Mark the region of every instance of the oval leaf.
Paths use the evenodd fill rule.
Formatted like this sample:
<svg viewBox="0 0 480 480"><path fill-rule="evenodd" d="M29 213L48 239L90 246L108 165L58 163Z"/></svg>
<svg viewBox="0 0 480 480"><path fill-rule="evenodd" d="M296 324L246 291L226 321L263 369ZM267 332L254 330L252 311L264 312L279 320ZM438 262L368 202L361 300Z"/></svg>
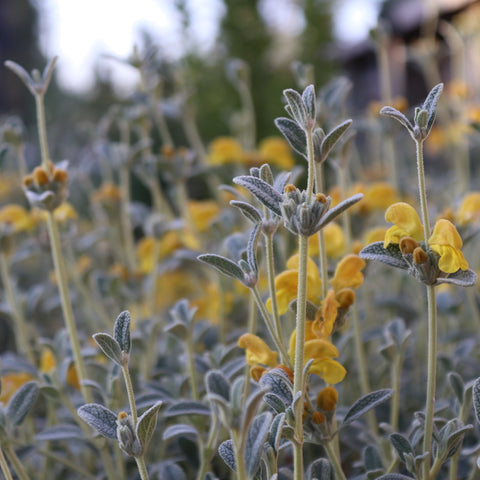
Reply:
<svg viewBox="0 0 480 480"><path fill-rule="evenodd" d="M7 406L6 413L7 417L13 425L20 425L33 405L38 395L39 389L36 381L30 381L21 386L17 391L10 399Z"/></svg>
<svg viewBox="0 0 480 480"><path fill-rule="evenodd" d="M307 480L334 480L334 472L329 460L323 458L314 461L310 466L307 473Z"/></svg>
<svg viewBox="0 0 480 480"><path fill-rule="evenodd" d="M280 204L283 200L282 194L275 190L271 185L259 178L245 175L245 176L234 177L233 182L244 187L252 193L259 201L273 212L281 217Z"/></svg>
<svg viewBox="0 0 480 480"><path fill-rule="evenodd" d="M228 439L220 444L218 448L218 452L227 466L233 471L236 472L236 465L234 452L233 447L233 443L231 439Z"/></svg>
<svg viewBox="0 0 480 480"><path fill-rule="evenodd" d="M116 439L117 423L117 416L110 410L102 405L94 403L86 404L80 407L77 411L81 419L104 436L111 439Z"/></svg>
<svg viewBox="0 0 480 480"><path fill-rule="evenodd" d="M264 412L253 420L247 435L245 454L245 462L248 476L252 478L258 470L265 441L269 432L273 417L270 412Z"/></svg>
<svg viewBox="0 0 480 480"><path fill-rule="evenodd" d="M67 425L58 425L53 427L47 428L41 432L34 436L37 441L51 441L68 440L83 439L85 438L82 431L78 426L66 424Z"/></svg>
<svg viewBox="0 0 480 480"><path fill-rule="evenodd" d="M172 417L182 415L203 415L208 416L211 414L210 409L208 406L200 402L192 401L187 401L183 402L179 402L170 406L163 414L164 417Z"/></svg>
<svg viewBox="0 0 480 480"><path fill-rule="evenodd" d="M327 157L331 151L341 138L351 125L353 121L350 118L336 127L326 135L321 143L320 150L321 156L320 161L323 162Z"/></svg>
<svg viewBox="0 0 480 480"><path fill-rule="evenodd" d="M306 158L307 157L306 148L307 138L306 140L306 135L303 129L299 127L297 123L290 119L285 117L282 117L275 119L275 125L285 138L291 147L298 153Z"/></svg>
<svg viewBox="0 0 480 480"><path fill-rule="evenodd" d="M159 401L142 414L137 423L136 430L137 437L145 452L147 448L152 436L157 423L157 415L159 410L163 403L162 401Z"/></svg>
<svg viewBox="0 0 480 480"><path fill-rule="evenodd" d="M199 435L197 429L190 425L184 424L176 424L178 425L173 425L164 430L162 437L165 441L166 440L176 437L183 436L190 436L198 437Z"/></svg>
<svg viewBox="0 0 480 480"><path fill-rule="evenodd" d="M234 262L222 256L214 254L202 254L197 257L197 259L203 262L208 264L216 269L222 273L230 277L238 280L244 283L244 274L241 268Z"/></svg>
<svg viewBox="0 0 480 480"><path fill-rule="evenodd" d="M393 394L393 389L381 389L368 394L362 397L356 401L348 411L345 416L343 420L342 427L356 420L370 410L380 404L391 398Z"/></svg>
<svg viewBox="0 0 480 480"><path fill-rule="evenodd" d="M123 352L130 353L131 345L130 333L131 317L129 311L122 311L118 316L115 322L113 329L114 337Z"/></svg>
<svg viewBox="0 0 480 480"><path fill-rule="evenodd" d="M121 348L118 342L110 335L106 333L97 333L93 335L93 338L105 355L113 361L120 366L122 366L122 353Z"/></svg>

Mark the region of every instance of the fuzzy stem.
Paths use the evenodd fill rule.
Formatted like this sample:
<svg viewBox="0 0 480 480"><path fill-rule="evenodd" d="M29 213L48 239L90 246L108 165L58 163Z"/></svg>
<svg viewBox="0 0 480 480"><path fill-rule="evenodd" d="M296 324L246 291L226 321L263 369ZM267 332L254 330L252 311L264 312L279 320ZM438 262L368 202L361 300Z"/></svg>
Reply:
<svg viewBox="0 0 480 480"><path fill-rule="evenodd" d="M134 427L136 427L138 418L133 389L131 378L128 367L128 362L124 362L122 366L122 371L126 388L132 419Z"/></svg>
<svg viewBox="0 0 480 480"><path fill-rule="evenodd" d="M292 367L290 359L286 350L281 340L276 333L275 329L273 325L268 312L266 308L261 299L260 294L256 286L250 289L254 296L257 306L259 309L263 318L268 331L274 342L276 347L280 354L283 363L290 368Z"/></svg>
<svg viewBox="0 0 480 480"><path fill-rule="evenodd" d="M390 418L390 424L393 432L398 431L400 398L401 375L401 371L403 360L403 352L397 352L391 366L391 371L392 385L393 393L391 401Z"/></svg>
<svg viewBox="0 0 480 480"><path fill-rule="evenodd" d="M424 166L423 155L423 140L416 140L416 152L417 168L418 184L420 204L424 235L425 247L426 249L428 246L428 241L430 234L430 227L428 211L427 204L427 200L425 180Z"/></svg>
<svg viewBox="0 0 480 480"><path fill-rule="evenodd" d="M192 399L198 401L199 397L197 382L197 378L195 364L195 351L193 335L193 323L189 329L188 334L186 340L186 350L188 367L188 371L191 389Z"/></svg>
<svg viewBox="0 0 480 480"><path fill-rule="evenodd" d="M23 465L10 444L6 443L8 444L4 445L5 452L11 463L19 479L20 480L31 480Z"/></svg>
<svg viewBox="0 0 480 480"><path fill-rule="evenodd" d="M11 473L2 449L0 445L0 468L3 473L5 477L5 480L13 480Z"/></svg>
<svg viewBox="0 0 480 480"><path fill-rule="evenodd" d="M209 433L206 445L201 444L201 458L200 467L197 473L196 480L203 480L208 468L210 462L216 450L215 445L219 430L219 424L218 417L214 416L210 425Z"/></svg>
<svg viewBox="0 0 480 480"><path fill-rule="evenodd" d="M273 247L273 233L264 234L265 240L265 249L266 265L268 285L271 302L274 327L277 335L282 342L283 340L283 335L278 308L278 302L276 293L275 282L274 252Z"/></svg>
<svg viewBox="0 0 480 480"><path fill-rule="evenodd" d="M303 376L304 362L305 326L306 319L307 279L308 243L308 237L300 235L298 237L299 262L298 271L298 282L297 299L295 352L294 369L294 387L293 396L295 397L301 390L304 397L304 380ZM293 445L294 451L294 480L302 480L304 476L303 465L303 400L301 397L296 404L295 413L295 433L296 441Z"/></svg>
<svg viewBox="0 0 480 480"><path fill-rule="evenodd" d="M236 472L236 476L237 480L247 480L247 474L245 464L245 460L244 451L242 450L242 446L241 435L235 431L231 431L234 452L235 458Z"/></svg>
<svg viewBox="0 0 480 480"><path fill-rule="evenodd" d="M328 266L326 250L326 246L324 230L322 229L318 232L319 238L319 260L320 264L322 297L323 298L327 297L328 287ZM316 192L320 193L324 190L323 180L322 163L315 163L315 178Z"/></svg>
<svg viewBox="0 0 480 480"><path fill-rule="evenodd" d="M47 137L44 104L44 96L40 93L36 93L35 96L36 107L37 121L37 127L38 133L41 152L42 164L48 172L48 166L50 159L49 155Z"/></svg>
<svg viewBox="0 0 480 480"><path fill-rule="evenodd" d="M329 442L325 442L324 447L331 462L335 473L336 480L346 480L346 477L341 466L341 465L340 461L335 452L332 446Z"/></svg>
<svg viewBox="0 0 480 480"><path fill-rule="evenodd" d="M32 365L35 365L35 359L29 345L29 338L27 326L25 319L16 301L14 290L9 273L8 260L6 255L4 252L0 252L0 264L1 276L7 302L12 314L14 326L16 347L18 352L24 355Z"/></svg>
<svg viewBox="0 0 480 480"><path fill-rule="evenodd" d="M71 344L75 365L79 379L81 392L85 400L90 403L93 399L90 390L84 386L83 382L87 377L75 323L73 311L68 291L67 278L63 256L61 250L59 232L52 212L47 211L47 223L51 247L53 261L60 295L63 314L65 323Z"/></svg>
<svg viewBox="0 0 480 480"><path fill-rule="evenodd" d="M147 470L143 456L139 456L141 457L134 457L136 462L139 473L140 474L141 480L149 480L149 478Z"/></svg>

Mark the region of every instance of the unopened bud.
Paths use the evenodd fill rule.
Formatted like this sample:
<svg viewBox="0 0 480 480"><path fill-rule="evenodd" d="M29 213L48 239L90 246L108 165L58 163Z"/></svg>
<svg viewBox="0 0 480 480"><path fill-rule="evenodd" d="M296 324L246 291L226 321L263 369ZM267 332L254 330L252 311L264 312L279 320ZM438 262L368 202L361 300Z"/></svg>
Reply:
<svg viewBox="0 0 480 480"><path fill-rule="evenodd" d="M328 200L326 196L322 193L317 193L315 196L316 200L321 203L324 204L326 204Z"/></svg>
<svg viewBox="0 0 480 480"><path fill-rule="evenodd" d="M414 251L418 246L418 244L416 240L411 237L402 237L399 243L399 248L403 255L412 254Z"/></svg>
<svg viewBox="0 0 480 480"><path fill-rule="evenodd" d="M32 174L35 182L38 186L44 186L48 184L49 182L49 177L47 173L43 167L36 167L33 172Z"/></svg>
<svg viewBox="0 0 480 480"><path fill-rule="evenodd" d="M287 184L284 188L284 193L291 193L296 191L297 190L295 186L296 185L291 184Z"/></svg>
<svg viewBox="0 0 480 480"><path fill-rule="evenodd" d="M325 416L322 412L316 411L314 412L313 412L311 417L312 423L316 424L320 424L325 422Z"/></svg>
<svg viewBox="0 0 480 480"><path fill-rule="evenodd" d="M413 261L417 264L421 264L425 263L428 259L428 255L427 254L421 247L417 247L413 252Z"/></svg>
<svg viewBox="0 0 480 480"><path fill-rule="evenodd" d="M335 410L337 404L338 398L338 393L334 387L328 386L321 390L317 396L316 403L318 408L326 412L329 412Z"/></svg>
<svg viewBox="0 0 480 480"><path fill-rule="evenodd" d="M58 169L54 169L53 174L53 181L59 183L66 183L66 182L68 179L68 174L66 170L61 169L57 168Z"/></svg>

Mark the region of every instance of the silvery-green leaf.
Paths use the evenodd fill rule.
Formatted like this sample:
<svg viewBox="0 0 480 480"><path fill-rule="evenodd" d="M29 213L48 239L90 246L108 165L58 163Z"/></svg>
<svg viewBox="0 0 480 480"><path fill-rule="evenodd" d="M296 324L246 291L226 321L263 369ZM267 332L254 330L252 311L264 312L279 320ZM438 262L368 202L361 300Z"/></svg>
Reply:
<svg viewBox="0 0 480 480"><path fill-rule="evenodd" d="M189 416L194 415L202 415L209 416L211 413L210 408L206 405L200 402L196 401L181 401L173 404L167 408L163 415L165 417L172 417L181 415L185 415Z"/></svg>
<svg viewBox="0 0 480 480"><path fill-rule="evenodd" d="M242 427L244 432L248 430L255 416L260 409L260 405L263 399L265 392L266 391L262 389L258 389L251 394L248 399L245 406L242 417L243 424Z"/></svg>
<svg viewBox="0 0 480 480"><path fill-rule="evenodd" d="M44 429L44 430L37 434L35 436L36 441L51 441L83 439L85 438L83 433L81 429L76 425L68 424L58 425Z"/></svg>
<svg viewBox="0 0 480 480"><path fill-rule="evenodd" d="M304 104L306 108L307 113L310 118L315 121L316 117L316 100L315 89L313 85L308 85L305 89L302 94L302 99Z"/></svg>
<svg viewBox="0 0 480 480"><path fill-rule="evenodd" d="M383 470L383 466L382 462L381 457L376 446L372 445L368 445L363 451L363 460L365 468L367 472L372 471Z"/></svg>
<svg viewBox="0 0 480 480"><path fill-rule="evenodd" d="M249 429L246 442L245 455L245 463L248 477L252 479L258 470L263 450L263 446L267 438L269 432L273 417L270 412L265 412L255 417Z"/></svg>
<svg viewBox="0 0 480 480"><path fill-rule="evenodd" d="M244 216L249 220L256 224L262 222L262 216L258 209L252 205L246 202L232 200L229 204L239 209Z"/></svg>
<svg viewBox="0 0 480 480"><path fill-rule="evenodd" d="M266 393L263 398L264 402L268 405L277 413L281 413L285 412L286 407L282 399L275 394L273 393Z"/></svg>
<svg viewBox="0 0 480 480"><path fill-rule="evenodd" d="M172 334L178 338L183 340L187 337L188 333L188 329L186 325L184 323L178 322L173 322L175 323L168 324L164 329L165 332L170 333Z"/></svg>
<svg viewBox="0 0 480 480"><path fill-rule="evenodd" d="M274 181L274 179L272 171L269 164L265 163L260 167L259 172L259 178L260 178L267 183L271 185L273 185Z"/></svg>
<svg viewBox="0 0 480 480"><path fill-rule="evenodd" d="M244 283L245 279L244 277L244 273L240 267L234 262L222 256L214 254L202 254L197 257L199 260L212 266L222 273L230 277L238 280Z"/></svg>
<svg viewBox="0 0 480 480"><path fill-rule="evenodd" d="M265 373L260 379L259 383L263 389L268 389L269 393L273 394L279 398L283 402L285 407L287 407L291 404L293 400L291 383L285 372L281 369L275 368Z"/></svg>
<svg viewBox="0 0 480 480"><path fill-rule="evenodd" d="M192 323L194 319L195 314L197 310L197 307L190 308L190 304L187 299L183 298L176 302L175 304L169 312L172 317L177 321L187 325Z"/></svg>
<svg viewBox="0 0 480 480"><path fill-rule="evenodd" d="M44 69L42 76L43 87L45 91L48 87L55 67L55 65L58 59L58 56L54 56L47 64Z"/></svg>
<svg viewBox="0 0 480 480"><path fill-rule="evenodd" d="M123 362L122 357L122 351L117 341L110 335L106 333L97 333L93 335L93 338L105 355L119 365L122 366Z"/></svg>
<svg viewBox="0 0 480 480"><path fill-rule="evenodd" d="M449 435L445 442L446 444L445 450L443 453L442 458L446 461L451 457L458 451L462 444L465 434L473 429L473 425L465 425Z"/></svg>
<svg viewBox="0 0 480 480"><path fill-rule="evenodd" d="M283 193L284 190L286 185L290 180L292 176L292 172L288 172L282 171L276 177L274 182L273 187L277 192Z"/></svg>
<svg viewBox="0 0 480 480"><path fill-rule="evenodd" d="M443 283L453 284L458 286L467 287L475 285L477 282L478 277L476 272L471 269L465 270L459 270L453 274L449 274L448 277L443 278L441 277L437 278L435 285Z"/></svg>
<svg viewBox="0 0 480 480"><path fill-rule="evenodd" d="M129 311L122 311L118 316L114 324L113 333L114 333L114 337L123 352L129 354L131 348L130 331L131 319Z"/></svg>
<svg viewBox="0 0 480 480"><path fill-rule="evenodd" d="M228 402L230 399L230 385L226 378L221 371L217 370L211 370L207 373L205 381L206 385L207 393L212 394L218 395L223 398Z"/></svg>
<svg viewBox="0 0 480 480"><path fill-rule="evenodd" d="M256 224L249 237L246 253L247 253L247 260L252 270L256 273L258 273L258 266L256 256L256 251L259 235L261 231L261 224Z"/></svg>
<svg viewBox="0 0 480 480"><path fill-rule="evenodd" d="M225 463L232 471L236 472L236 467L235 456L233 448L233 443L231 439L228 439L220 444L218 448L218 452L221 457Z"/></svg>
<svg viewBox="0 0 480 480"><path fill-rule="evenodd" d="M36 381L31 381L22 385L9 400L6 409L6 415L11 424L15 425L19 425L21 424L35 402L38 395L39 389Z"/></svg>
<svg viewBox="0 0 480 480"><path fill-rule="evenodd" d="M156 467L154 471L158 474L154 478L157 480L186 480L186 476L182 468L172 461L169 460L160 462Z"/></svg>
<svg viewBox="0 0 480 480"><path fill-rule="evenodd" d="M233 178L233 182L244 187L252 193L259 201L273 212L281 217L280 204L283 200L282 194L278 192L270 185L266 182L258 178L250 176L241 176Z"/></svg>
<svg viewBox="0 0 480 480"><path fill-rule="evenodd" d="M334 472L332 467L329 461L325 458L321 458L314 461L309 467L307 473L307 480L334 480L335 478Z"/></svg>
<svg viewBox="0 0 480 480"><path fill-rule="evenodd" d="M299 127L297 123L292 120L285 117L280 117L275 120L275 124L278 129L282 134L293 149L298 153L307 159L306 144L307 142L306 135L303 129Z"/></svg>
<svg viewBox="0 0 480 480"><path fill-rule="evenodd" d="M102 405L94 403L86 404L80 407L77 411L81 419L104 436L111 439L116 439L117 437L116 433L117 429L117 416L110 410Z"/></svg>
<svg viewBox="0 0 480 480"><path fill-rule="evenodd" d="M382 115L390 117L395 119L407 128L411 135L414 135L414 128L410 121L409 121L405 115L396 109L390 106L386 106L381 109L379 113Z"/></svg>
<svg viewBox="0 0 480 480"><path fill-rule="evenodd" d="M19 64L10 60L5 60L4 65L12 71L21 79L24 84L30 91L35 96L35 84L29 73Z"/></svg>
<svg viewBox="0 0 480 480"><path fill-rule="evenodd" d="M409 454L414 455L414 450L407 438L400 434L396 433L392 433L389 437L391 443L397 452L398 455L401 460L404 461L404 455Z"/></svg>
<svg viewBox="0 0 480 480"><path fill-rule="evenodd" d="M296 91L292 89L285 89L283 93L287 101L290 108L290 113L295 121L299 124L299 126L305 129L309 129L309 120L306 108L301 95Z"/></svg>
<svg viewBox="0 0 480 480"><path fill-rule="evenodd" d="M175 437L183 436L198 437L199 434L196 428L190 425L184 424L176 424L178 425L173 425L169 427L164 430L162 436L163 440L168 440Z"/></svg>
<svg viewBox="0 0 480 480"><path fill-rule="evenodd" d="M280 440L281 442L283 428L285 424L285 413L281 413L276 415L273 420L270 429L268 440L269 443L274 450L275 454L277 454L280 446Z"/></svg>
<svg viewBox="0 0 480 480"><path fill-rule="evenodd" d="M321 143L320 150L320 161L323 162L337 143L352 124L352 120L348 119L337 126L328 133L323 139Z"/></svg>
<svg viewBox="0 0 480 480"><path fill-rule="evenodd" d="M464 390L465 386L462 377L456 372L449 372L447 377L454 393L460 405L462 405L464 400Z"/></svg>
<svg viewBox="0 0 480 480"><path fill-rule="evenodd" d="M352 406L348 411L345 416L342 423L342 427L356 420L370 410L375 407L384 402L392 397L393 393L393 389L381 389L363 396L355 402Z"/></svg>
<svg viewBox="0 0 480 480"><path fill-rule="evenodd" d="M157 422L157 418L158 412L164 402L159 401L151 407L146 411L138 418L138 422L136 427L136 431L137 437L143 447L143 451L146 451L156 426Z"/></svg>
<svg viewBox="0 0 480 480"><path fill-rule="evenodd" d="M363 198L363 193L358 193L344 200L338 204L334 207L328 210L327 212L322 218L318 225L319 229L324 227L342 213L349 208L355 204Z"/></svg>
<svg viewBox="0 0 480 480"><path fill-rule="evenodd" d="M443 88L443 84L441 83L434 86L429 93L422 107L422 110L426 110L428 113L428 118L426 128L426 133L429 133L433 125L435 119L436 111L437 106L439 97L442 92Z"/></svg>
<svg viewBox="0 0 480 480"><path fill-rule="evenodd" d="M405 260L399 248L398 244L391 244L384 248L384 242L380 241L366 246L359 252L359 256L364 259L378 261L391 266L405 270L408 270L409 266Z"/></svg>

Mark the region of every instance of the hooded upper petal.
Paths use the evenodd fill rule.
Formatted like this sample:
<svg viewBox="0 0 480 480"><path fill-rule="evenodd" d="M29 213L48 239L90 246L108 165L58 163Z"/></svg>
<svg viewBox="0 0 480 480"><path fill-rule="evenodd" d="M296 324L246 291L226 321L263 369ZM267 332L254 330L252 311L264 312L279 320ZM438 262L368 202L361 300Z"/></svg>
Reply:
<svg viewBox="0 0 480 480"><path fill-rule="evenodd" d="M413 237L415 240L419 241L423 239L423 228L416 210L410 205L404 202L399 202L390 206L385 213L385 221L395 224L386 231L384 242L384 249L391 243L399 243L400 239L407 236Z"/></svg>
<svg viewBox="0 0 480 480"><path fill-rule="evenodd" d="M270 349L266 343L259 337L250 333L246 333L239 338L237 343L240 348L246 349L246 357L248 365L256 365L260 364L270 366L268 367L273 367L277 365L277 358L278 354Z"/></svg>

